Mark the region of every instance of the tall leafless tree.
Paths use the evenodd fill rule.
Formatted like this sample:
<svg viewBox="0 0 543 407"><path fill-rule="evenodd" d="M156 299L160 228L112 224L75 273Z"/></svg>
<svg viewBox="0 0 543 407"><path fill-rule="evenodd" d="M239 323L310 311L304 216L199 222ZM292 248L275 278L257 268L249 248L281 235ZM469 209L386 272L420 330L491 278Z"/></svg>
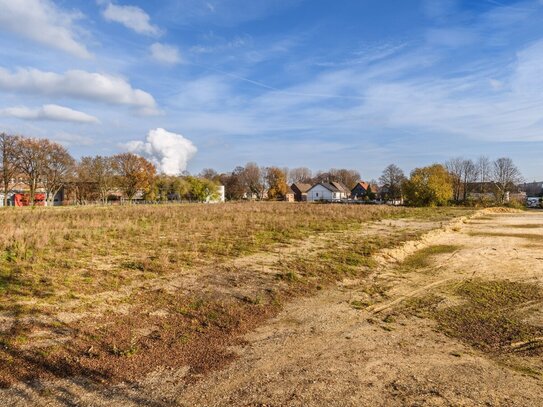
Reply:
<svg viewBox="0 0 543 407"><path fill-rule="evenodd" d="M46 194L46 198L49 205L53 204L54 198L68 180L68 177L73 174L75 167L75 161L64 146L50 141L47 147L42 181Z"/></svg>
<svg viewBox="0 0 543 407"><path fill-rule="evenodd" d="M445 167L451 176L453 191L453 200L458 202L461 198L462 194L462 183L464 167L464 162L465 160L461 157L456 157L449 160L445 163Z"/></svg>
<svg viewBox="0 0 543 407"><path fill-rule="evenodd" d="M18 148L18 144L20 141L20 137L9 135L5 133L0 133L0 165L1 181L3 189L3 202L4 206L7 206L8 198L8 194L18 173L17 162L17 156L16 152Z"/></svg>
<svg viewBox="0 0 543 407"><path fill-rule="evenodd" d="M477 167L475 163L470 159L465 159L467 160L463 160L462 167L462 185L463 199L465 202L468 198L472 188L473 184L477 181L478 173Z"/></svg>
<svg viewBox="0 0 543 407"><path fill-rule="evenodd" d="M49 140L45 139L21 138L20 142L17 145L16 155L17 157L17 169L23 177L23 182L28 186L30 194L30 204L34 206L36 192L40 185L45 174L49 148L51 143Z"/></svg>
<svg viewBox="0 0 543 407"><path fill-rule="evenodd" d="M399 167L394 164L391 164L385 168L382 174L379 179L379 184L386 192L387 190L386 194L389 199L402 199L402 185L406 178L403 171Z"/></svg>
<svg viewBox="0 0 543 407"><path fill-rule="evenodd" d="M480 156L477 160L476 164L477 168L478 179L479 185L479 193L483 193L488 192L487 189L488 184L491 180L492 166L491 160L485 156Z"/></svg>
<svg viewBox="0 0 543 407"><path fill-rule="evenodd" d="M494 161L492 168L492 176L496 189L496 197L499 203L504 203L508 192L510 192L515 186L523 181L523 179L520 171L513 162L511 158L502 157Z"/></svg>
<svg viewBox="0 0 543 407"><path fill-rule="evenodd" d="M309 168L305 167L299 167L290 170L288 179L290 184L295 183L311 183L312 179L312 172Z"/></svg>
<svg viewBox="0 0 543 407"><path fill-rule="evenodd" d="M313 182L324 182L328 183L333 182L339 182L343 184L348 188L351 189L355 186L357 182L361 180L361 176L359 172L355 170L343 169L337 169L333 168L325 172L319 171L313 179Z"/></svg>
<svg viewBox="0 0 543 407"><path fill-rule="evenodd" d="M259 199L263 198L266 189L265 176L265 171L259 167L256 163L252 162L247 163L241 175L243 185L245 186L247 193L254 195Z"/></svg>
<svg viewBox="0 0 543 407"><path fill-rule="evenodd" d="M107 203L109 194L115 185L115 173L113 159L112 157L98 156L92 157L82 157L77 167L77 175L79 187L82 196L86 195L97 196L103 203Z"/></svg>

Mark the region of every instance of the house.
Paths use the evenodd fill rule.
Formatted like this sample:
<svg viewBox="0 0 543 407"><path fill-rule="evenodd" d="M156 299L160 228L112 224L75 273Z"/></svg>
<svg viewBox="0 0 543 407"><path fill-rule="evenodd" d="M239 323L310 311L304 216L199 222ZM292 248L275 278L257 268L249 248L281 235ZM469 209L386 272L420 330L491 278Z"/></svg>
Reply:
<svg viewBox="0 0 543 407"><path fill-rule="evenodd" d="M348 189L340 183L334 182L332 183L319 183L313 186L308 190L307 195L307 201L312 202L321 201L336 202L347 198L348 194Z"/></svg>
<svg viewBox="0 0 543 407"><path fill-rule="evenodd" d="M307 193L311 188L311 184L301 183L297 182L299 183L293 183L290 188L293 192L295 201L299 202L303 202L307 201Z"/></svg>
<svg viewBox="0 0 543 407"><path fill-rule="evenodd" d="M350 195L350 189L340 182L333 181L329 183L339 190L342 195L342 198L340 199L347 199Z"/></svg>
<svg viewBox="0 0 543 407"><path fill-rule="evenodd" d="M362 181L359 181L355 186L350 192L350 197L357 200L359 199L363 199L369 195L376 195L378 191L376 187L376 186L370 184ZM367 193L370 192L369 194Z"/></svg>
<svg viewBox="0 0 543 407"><path fill-rule="evenodd" d="M289 202L295 202L295 194L293 190L289 187L287 190L286 194L284 196L284 201Z"/></svg>

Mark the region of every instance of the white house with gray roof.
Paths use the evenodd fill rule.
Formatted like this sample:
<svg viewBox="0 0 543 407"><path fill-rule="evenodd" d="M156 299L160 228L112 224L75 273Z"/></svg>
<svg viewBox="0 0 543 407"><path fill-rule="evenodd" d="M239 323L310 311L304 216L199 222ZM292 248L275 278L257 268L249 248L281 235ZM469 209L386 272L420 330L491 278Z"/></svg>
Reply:
<svg viewBox="0 0 543 407"><path fill-rule="evenodd" d="M307 201L309 202L324 201L333 202L342 200L347 198L350 191L340 183L335 182L331 183L319 183L311 187L307 192Z"/></svg>

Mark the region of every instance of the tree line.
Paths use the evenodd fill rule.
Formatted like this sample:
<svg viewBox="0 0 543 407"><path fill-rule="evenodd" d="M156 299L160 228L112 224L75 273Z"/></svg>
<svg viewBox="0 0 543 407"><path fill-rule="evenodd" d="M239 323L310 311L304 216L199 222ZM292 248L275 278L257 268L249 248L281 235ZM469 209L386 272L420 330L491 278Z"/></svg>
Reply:
<svg viewBox="0 0 543 407"><path fill-rule="evenodd" d="M158 174L155 165L143 157L130 153L123 153L110 156L86 156L76 161L63 146L47 139L37 139L1 133L0 138L0 173L5 205L9 193L17 183L26 184L32 203L39 188L44 188L47 201L51 203L61 188L68 186L74 197L73 201L82 203L100 201L106 204L114 190L130 201L143 192L142 198L148 201L188 200L201 202L217 196L219 184L225 185L226 200L238 200L246 198L282 200L293 183L303 183L313 185L320 182L340 182L351 190L361 179L360 173L352 169L335 169L315 172L305 167L294 168L262 167L253 162L235 168L230 172L221 174L208 167L195 177L187 173L177 176ZM444 205L452 201L456 203L466 202L473 193L482 195L492 193L498 203L503 203L508 192L513 190L522 180L521 173L510 158L499 158L493 161L484 156L474 160L457 157L444 163L414 169L408 178L395 163L387 166L378 180L370 180L370 185L379 186L381 198L385 200L400 200L415 206Z"/></svg>
<svg viewBox="0 0 543 407"><path fill-rule="evenodd" d="M269 167L261 167L252 161L243 166L238 166L231 173L219 174L212 169L204 169L200 175L204 177L213 179L225 186L226 198L230 200L238 200L248 196L258 199L283 199L292 183L301 183L313 185L320 182L340 182L351 190L362 178L358 171L350 169L331 169L327 171L314 172L308 168L302 167L290 169L273 166Z"/></svg>
<svg viewBox="0 0 543 407"><path fill-rule="evenodd" d="M150 201L186 199L200 201L216 197L219 184L210 180L188 175L181 177L171 177L158 173L155 165L143 157L130 153L123 153L111 156L88 156L76 161L64 146L47 139L37 139L0 133L0 174L4 203L6 207L9 192L20 183L27 187L30 201L33 205L38 189L43 189L48 203L53 203L54 198L63 187L68 187L74 201L80 203L101 201L106 204L114 191L118 191L125 199L132 200L138 193L143 192L143 198Z"/></svg>
<svg viewBox="0 0 543 407"><path fill-rule="evenodd" d="M450 202L459 203L467 203L473 195L479 200L487 200L491 194L497 203L501 204L505 203L508 192L514 192L523 180L520 170L516 166L511 158L504 157L491 161L487 156L481 156L476 161L459 157L451 159L444 163L413 169L408 179L401 169L392 164L387 167L380 178L380 184L385 199L404 199L409 204L417 206L445 205Z"/></svg>

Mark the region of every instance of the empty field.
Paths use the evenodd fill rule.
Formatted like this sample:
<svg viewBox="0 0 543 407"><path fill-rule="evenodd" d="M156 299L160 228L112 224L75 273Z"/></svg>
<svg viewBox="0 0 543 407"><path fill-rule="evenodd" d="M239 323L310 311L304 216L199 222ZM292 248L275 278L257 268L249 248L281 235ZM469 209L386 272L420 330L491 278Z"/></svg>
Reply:
<svg viewBox="0 0 543 407"><path fill-rule="evenodd" d="M540 235L541 213L510 213L477 215L462 209L414 209L373 206L309 205L273 203L72 208L0 211L1 240L0 275L0 396L11 404L106 405L113 400L120 405L403 405L429 399L457 404L476 400L477 393L498 403L506 397L526 406L540 393L542 323L540 317L542 298L539 284L542 277ZM513 379L518 383L516 389L494 385Z"/></svg>

